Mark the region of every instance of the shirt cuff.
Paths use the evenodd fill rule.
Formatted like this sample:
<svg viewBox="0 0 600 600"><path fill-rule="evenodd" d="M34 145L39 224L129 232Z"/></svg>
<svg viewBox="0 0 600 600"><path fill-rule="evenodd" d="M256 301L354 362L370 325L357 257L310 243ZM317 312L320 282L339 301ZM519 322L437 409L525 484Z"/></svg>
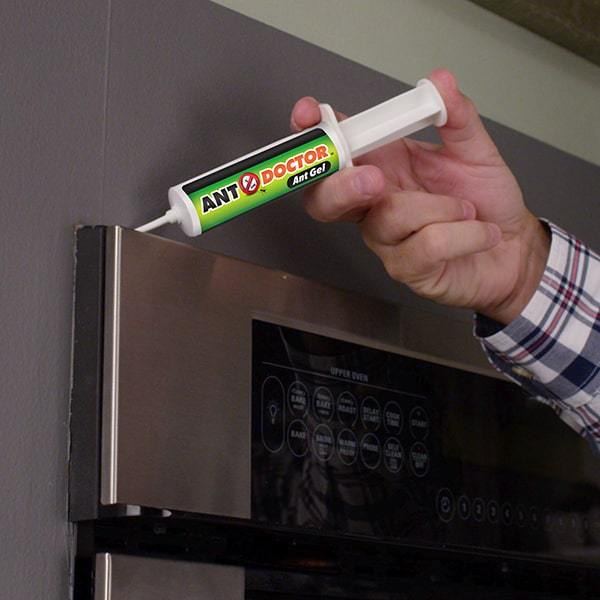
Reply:
<svg viewBox="0 0 600 600"><path fill-rule="evenodd" d="M505 326L480 315L475 316L475 334L479 339L491 363L499 370L523 386L537 398L551 404L567 423L585 435L590 434L590 428L600 437L600 340L600 258L577 239L552 223L547 222L551 235L551 245L547 264L538 288L520 316Z"/></svg>

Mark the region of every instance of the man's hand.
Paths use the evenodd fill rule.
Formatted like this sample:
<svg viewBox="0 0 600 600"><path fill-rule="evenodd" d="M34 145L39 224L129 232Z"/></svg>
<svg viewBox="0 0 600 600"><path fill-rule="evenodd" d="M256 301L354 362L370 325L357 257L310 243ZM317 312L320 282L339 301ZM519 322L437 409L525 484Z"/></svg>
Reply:
<svg viewBox="0 0 600 600"><path fill-rule="evenodd" d="M486 131L472 102L461 93L452 74L444 70L436 70L429 77L443 97L448 113L448 123L438 131L444 144L440 146L404 139L362 156L353 167L333 175L306 192L306 209L312 217L321 221L352 221L358 223L367 246L378 255L391 277L406 284L417 294L443 304L472 308L505 324L518 316L533 294L543 273L549 249L549 239L543 226L525 206L520 188ZM297 131L319 123L320 117L317 100L304 97L296 103L291 116L292 128Z"/></svg>

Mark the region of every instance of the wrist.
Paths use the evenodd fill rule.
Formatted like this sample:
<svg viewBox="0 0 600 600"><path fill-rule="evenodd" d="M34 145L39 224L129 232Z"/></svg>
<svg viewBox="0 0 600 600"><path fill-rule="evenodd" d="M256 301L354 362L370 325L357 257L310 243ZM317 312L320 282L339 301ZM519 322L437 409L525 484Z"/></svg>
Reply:
<svg viewBox="0 0 600 600"><path fill-rule="evenodd" d="M534 216L530 214L525 223L519 236L519 259L518 272L514 286L508 295L498 305L480 312L504 325L508 324L521 314L535 293L543 276L548 259L550 249L551 237L550 232L546 225Z"/></svg>

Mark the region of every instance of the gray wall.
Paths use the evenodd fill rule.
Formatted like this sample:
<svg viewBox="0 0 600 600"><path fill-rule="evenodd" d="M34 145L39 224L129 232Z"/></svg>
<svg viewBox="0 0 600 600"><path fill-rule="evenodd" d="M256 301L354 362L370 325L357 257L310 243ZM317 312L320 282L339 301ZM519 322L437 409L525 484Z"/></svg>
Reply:
<svg viewBox="0 0 600 600"><path fill-rule="evenodd" d="M2 178L0 229L0 378L2 393L0 434L0 577L2 596L14 600L56 600L68 597L69 529L66 522L69 382L72 276L72 228L77 223L117 223L132 227L164 211L167 187L287 133L289 107L298 96L310 93L353 113L406 88L401 83L218 6L193 0L85 1L53 3L23 0L4 2L0 27L0 97L0 171ZM413 298L386 279L383 270L364 249L352 227L315 225L303 215L298 197L258 211L191 243L338 284L463 320L469 315L434 307ZM597 242L600 209L595 200L600 169L494 123L489 126L522 181L528 199L536 211L561 222L591 242ZM164 234L183 240L173 227Z"/></svg>

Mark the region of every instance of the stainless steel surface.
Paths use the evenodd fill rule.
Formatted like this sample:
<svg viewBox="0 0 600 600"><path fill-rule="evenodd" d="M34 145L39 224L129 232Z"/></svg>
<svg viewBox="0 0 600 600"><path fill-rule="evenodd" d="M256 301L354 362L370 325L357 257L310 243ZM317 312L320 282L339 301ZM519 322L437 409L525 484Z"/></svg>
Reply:
<svg viewBox="0 0 600 600"><path fill-rule="evenodd" d="M218 565L110 554L105 553L96 555L96 571L94 600L243 600L245 580L243 568Z"/></svg>
<svg viewBox="0 0 600 600"><path fill-rule="evenodd" d="M104 426L102 430L102 452L101 503L106 504L112 504L117 502L117 473L116 462L118 454L118 408L119 386L119 349L121 257L121 228L110 228L107 233L107 248L105 284L105 315L104 360L103 370L105 384L103 388L103 404L102 419Z"/></svg>
<svg viewBox="0 0 600 600"><path fill-rule="evenodd" d="M109 236L107 265L115 265L115 271L109 274L107 300L108 359L104 387L107 391L103 430L102 489L107 491L108 502L183 510L245 518L250 518L250 465L251 321L254 317L406 354L434 357L437 361L491 374L466 324L415 309L389 304L350 292L338 290L278 271L266 269L146 234L125 230L112 229Z"/></svg>
<svg viewBox="0 0 600 600"><path fill-rule="evenodd" d="M94 587L94 600L111 600L111 582L112 578L111 573L112 562L110 553L102 553L96 555Z"/></svg>

